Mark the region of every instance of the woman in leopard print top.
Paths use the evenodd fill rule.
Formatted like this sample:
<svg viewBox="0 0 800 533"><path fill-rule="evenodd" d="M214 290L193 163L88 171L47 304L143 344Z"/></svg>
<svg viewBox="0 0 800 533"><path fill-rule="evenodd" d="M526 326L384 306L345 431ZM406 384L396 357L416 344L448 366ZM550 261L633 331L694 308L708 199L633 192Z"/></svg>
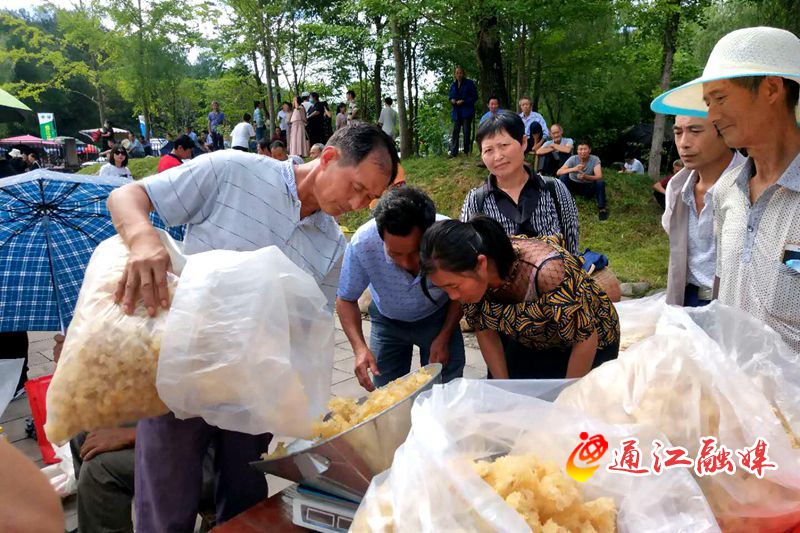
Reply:
<svg viewBox="0 0 800 533"><path fill-rule="evenodd" d="M580 260L566 251L553 237L530 239L508 237L499 223L487 217L476 217L465 223L451 220L436 223L424 235L421 248L422 270L434 284L446 291L450 298L461 302L468 322L476 328L479 345L493 378L566 378L581 377L603 362L617 357L619 344L619 319L611 301L598 285L582 270ZM508 335L517 341L504 347L499 332Z"/></svg>

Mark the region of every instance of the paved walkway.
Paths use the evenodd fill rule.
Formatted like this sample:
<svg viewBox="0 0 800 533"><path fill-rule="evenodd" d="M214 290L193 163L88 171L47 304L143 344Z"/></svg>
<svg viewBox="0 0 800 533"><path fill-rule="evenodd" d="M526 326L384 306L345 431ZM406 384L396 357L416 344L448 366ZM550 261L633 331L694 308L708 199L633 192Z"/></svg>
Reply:
<svg viewBox="0 0 800 533"><path fill-rule="evenodd" d="M353 376L354 356L337 317L336 322L334 365L332 380L332 394L339 396L361 397L365 392ZM11 403L4 413L0 416L0 426L3 427L8 440L41 468L44 467L36 441L26 438L25 429L25 418L31 415L27 396ZM33 378L54 373L55 368L52 355L54 332L31 332L29 336L29 377ZM486 376L486 368L473 334L465 334L466 354L466 366L464 372L465 378L482 378ZM68 531L77 527L76 505L74 496L64 500L65 520L65 527ZM415 347L413 369L419 368L419 354ZM369 336L369 321L364 321L365 337Z"/></svg>

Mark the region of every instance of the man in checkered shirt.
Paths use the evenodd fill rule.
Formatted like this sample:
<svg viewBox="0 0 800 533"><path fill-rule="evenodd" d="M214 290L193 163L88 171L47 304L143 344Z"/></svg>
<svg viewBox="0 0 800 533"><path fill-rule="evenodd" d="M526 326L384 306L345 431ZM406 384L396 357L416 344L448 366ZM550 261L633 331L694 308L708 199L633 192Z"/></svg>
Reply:
<svg viewBox="0 0 800 533"><path fill-rule="evenodd" d="M213 249L254 250L273 244L315 278L332 303L335 296L337 267L347 243L333 217L365 207L385 190L397 175L398 157L394 142L375 125L355 124L334 134L319 159L300 165L233 150L215 152L114 191L107 203L117 230L130 249L130 258L116 295L126 312L131 314L139 297L151 315L169 305L165 273L170 269L169 257L147 215L154 209L168 226L188 224L183 249L189 254ZM137 532L192 531L198 506L203 457L210 442L215 444L217 520L222 523L267 497L267 486L264 476L247 465L266 451L272 435L251 435L214 428L199 418L179 420L171 414L143 420L137 426L135 489L135 505Z"/></svg>

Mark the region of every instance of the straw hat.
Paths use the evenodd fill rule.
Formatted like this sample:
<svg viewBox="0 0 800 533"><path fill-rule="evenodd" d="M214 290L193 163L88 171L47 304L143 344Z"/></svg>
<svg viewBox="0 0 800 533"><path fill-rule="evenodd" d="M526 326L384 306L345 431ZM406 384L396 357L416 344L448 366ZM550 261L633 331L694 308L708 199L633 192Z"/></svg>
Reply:
<svg viewBox="0 0 800 533"><path fill-rule="evenodd" d="M22 154L20 150L16 148L14 148L8 152L8 156L11 158L21 158Z"/></svg>
<svg viewBox="0 0 800 533"><path fill-rule="evenodd" d="M127 150L131 149L130 148L131 143L129 139L123 139L121 142L122 147L126 149Z"/></svg>
<svg viewBox="0 0 800 533"><path fill-rule="evenodd" d="M710 54L702 76L679 87L666 92L656 98L651 104L651 109L655 112L665 114L676 114L696 116L706 116L708 107L703 100L702 83L739 77L764 76L777 76L793 80L800 83L800 39L789 31L770 27L754 27L736 30L726 35L719 40ZM798 106L797 117L800 122L800 106Z"/></svg>

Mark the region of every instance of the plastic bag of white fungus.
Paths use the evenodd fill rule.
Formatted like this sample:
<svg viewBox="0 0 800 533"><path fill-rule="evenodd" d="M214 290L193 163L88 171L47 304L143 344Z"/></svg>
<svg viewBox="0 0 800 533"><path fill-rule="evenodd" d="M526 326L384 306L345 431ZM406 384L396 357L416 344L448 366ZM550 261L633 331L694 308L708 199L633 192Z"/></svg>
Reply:
<svg viewBox="0 0 800 533"><path fill-rule="evenodd" d="M49 441L60 444L82 431L111 427L166 413L168 409L159 397L156 388L156 374L162 335L168 312L160 310L155 317L150 317L140 300L132 316L125 315L121 306L114 302L113 295L128 260L128 249L118 235L101 242L90 259L60 359L47 393L47 420L44 428ZM179 272L185 262L177 245L166 233L158 231L170 254L173 270ZM177 284L177 277L169 272L168 283L171 299Z"/></svg>

